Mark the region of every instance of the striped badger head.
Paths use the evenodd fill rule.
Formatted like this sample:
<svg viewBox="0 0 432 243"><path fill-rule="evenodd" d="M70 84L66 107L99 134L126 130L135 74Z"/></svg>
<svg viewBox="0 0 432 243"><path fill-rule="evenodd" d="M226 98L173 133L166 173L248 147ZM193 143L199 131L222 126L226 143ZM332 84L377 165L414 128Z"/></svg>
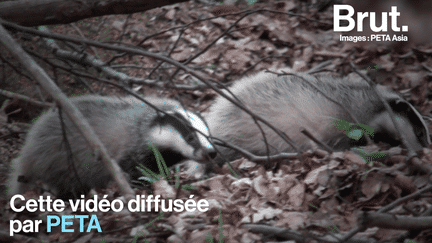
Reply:
<svg viewBox="0 0 432 243"><path fill-rule="evenodd" d="M127 173L134 179L142 175L135 167L140 164L155 172L159 172L159 168L152 150L148 145L153 143L161 154L167 165L171 166L186 159L190 159L200 162L208 162L215 154L215 150L206 137L209 133L206 123L197 115L181 108L181 104L174 100L154 97L146 97L147 103L133 97L126 97L122 98L97 96L92 95L72 98L73 103L85 117L107 150L123 171ZM81 194L85 194L92 188L105 188L112 178L110 173L99 159L77 128L65 114L63 115L64 129L59 117L58 110L48 110L38 119L28 133L25 144L21 150L19 156L11 162L11 171L8 181L10 188L8 195L23 193L27 190L37 188L41 185L50 190L60 198L74 198ZM66 135L69 147L65 144L64 133Z"/></svg>
<svg viewBox="0 0 432 243"><path fill-rule="evenodd" d="M380 94L387 102L394 113L396 122L401 130L399 132L393 123L393 122L386 111L376 115L370 123L370 125L376 129L378 137L375 140L386 142L393 145L400 143L400 139L393 139L399 137L400 132L406 139L407 145L416 151L420 150L424 147L428 147L431 143L430 136L427 125L419 112L408 102L402 98L398 94L383 86L379 85L378 84L377 89ZM379 132L384 131L384 136Z"/></svg>
<svg viewBox="0 0 432 243"><path fill-rule="evenodd" d="M155 145L161 153L165 161L169 162L168 167L184 159L191 159L200 162L208 162L217 155L214 147L207 138L209 135L209 129L206 123L199 115L181 108L176 109L159 115L155 118L150 126L149 138L149 142Z"/></svg>

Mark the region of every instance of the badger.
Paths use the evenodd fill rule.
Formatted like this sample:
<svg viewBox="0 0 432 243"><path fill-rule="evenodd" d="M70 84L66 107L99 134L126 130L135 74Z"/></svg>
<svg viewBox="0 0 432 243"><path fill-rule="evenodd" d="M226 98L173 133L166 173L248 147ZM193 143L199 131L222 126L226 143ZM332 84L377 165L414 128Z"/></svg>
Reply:
<svg viewBox="0 0 432 243"><path fill-rule="evenodd" d="M168 167L186 158L200 162L204 162L215 156L214 148L207 138L209 134L207 125L203 119L195 113L183 109L179 102L170 99L151 97L146 97L147 102L161 111L156 111L149 105L134 97L127 97L122 98L87 95L70 99L87 120L112 157L116 160L120 167L133 178L138 175L135 167L140 163L158 173L157 165L150 144L155 145L161 154ZM75 198L80 194L84 194L93 188L104 188L111 179L109 172L104 167L101 161L97 159L89 145L72 122L62 111L61 121L58 109L53 109L40 116L27 134L26 141L17 158L11 162L11 172L8 180L9 188L8 195L20 194L37 185L47 187L61 198Z"/></svg>
<svg viewBox="0 0 432 243"><path fill-rule="evenodd" d="M271 124L289 137L299 149L294 148L267 126L260 122L259 123L265 135L268 146L266 146L263 134L252 117L240 108L221 96L217 97L207 113L203 114L213 137L244 149L249 152L259 156L273 155L283 152L293 152L316 148L319 146L300 131L305 128L315 138L336 150L343 150L360 144L336 128L334 119L340 119L353 123L352 115L359 124L368 125L374 129L374 139L394 144L398 141L400 132L404 134L410 147L418 151L430 144L430 139L428 129L422 117L416 109L396 93L379 84L376 88L377 92L361 77L352 75L344 78L339 78L325 75L315 76L302 73L295 73L291 75L283 75L267 72L262 72L252 76L242 78L234 83L225 94L237 100L248 109ZM239 153L226 147L216 146L222 156L218 155L214 161L220 165L225 161L230 161L242 157ZM390 116L378 94L389 104L393 111L395 120L399 125L395 127ZM403 129L398 132L396 127Z"/></svg>

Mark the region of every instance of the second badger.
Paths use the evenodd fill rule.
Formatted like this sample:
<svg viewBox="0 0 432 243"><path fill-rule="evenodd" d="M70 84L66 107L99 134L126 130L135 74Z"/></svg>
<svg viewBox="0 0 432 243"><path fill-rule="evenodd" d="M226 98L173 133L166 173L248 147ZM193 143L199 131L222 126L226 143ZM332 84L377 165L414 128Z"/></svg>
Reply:
<svg viewBox="0 0 432 243"><path fill-rule="evenodd" d="M148 105L134 97L117 98L113 97L89 96L83 96L70 99L88 121L110 153L124 171L137 176L136 165L141 163L154 171L158 172L154 156L148 144L154 144L161 153L168 167L185 159L191 159L199 161L207 161L215 155L214 148L203 134L208 135L208 129L206 124L198 115L183 109L180 103L170 99L146 97L148 102L168 114L156 111ZM70 146L71 156L68 152L67 144L63 137L62 127L57 108L47 112L38 119L29 132L24 146L20 152L19 157L12 161L8 194L11 196L25 191L38 183L46 185L62 198L70 198L86 192L94 187L105 187L111 178L101 161L97 161L91 149L78 130L68 118L63 113L64 126L67 139ZM68 155L72 158L77 174L68 162ZM17 181L21 175L26 183Z"/></svg>
<svg viewBox="0 0 432 243"><path fill-rule="evenodd" d="M342 150L357 145L355 140L350 139L340 131L335 128L335 118L353 122L349 113L356 117L359 123L368 125L374 128L375 134L374 138L387 142L394 142L399 139L399 132L405 136L410 147L418 151L430 144L429 132L421 115L406 101L396 93L382 86L377 86L378 94L381 95L395 113L395 119L401 129L397 131L389 114L380 99L367 82L357 76L352 75L345 78L339 78L328 76L315 76L299 73L292 75L279 75L272 73L261 72L259 74L247 77L235 82L226 94L229 96L233 95L248 109L266 120L275 127L290 137L301 150L318 147L313 141L299 131L304 128L321 141L338 150ZM263 156L267 155L267 147L260 129L250 115L223 97L218 97L204 116L208 123L211 135L216 138L242 148L254 154ZM283 139L267 126L258 121L264 131L270 155L285 152L295 152L294 148L287 143ZM236 151L224 147L218 146L221 156L217 157L216 162L220 164L225 159L229 161L242 157Z"/></svg>

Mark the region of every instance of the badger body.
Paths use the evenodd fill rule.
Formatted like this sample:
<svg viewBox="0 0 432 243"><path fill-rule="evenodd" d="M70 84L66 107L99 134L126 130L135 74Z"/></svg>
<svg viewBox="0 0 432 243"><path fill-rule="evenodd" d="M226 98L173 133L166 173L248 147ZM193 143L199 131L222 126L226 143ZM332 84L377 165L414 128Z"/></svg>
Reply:
<svg viewBox="0 0 432 243"><path fill-rule="evenodd" d="M75 106L80 110L110 154L124 171L132 175L137 176L136 166L141 163L155 172L159 172L151 148L147 145L154 144L162 154L168 166L172 165L186 158L198 161L206 161L214 150L203 135L196 132L193 128L197 129L204 134L208 134L208 129L204 121L192 112L184 110L178 102L173 100L153 97L146 97L146 101L169 115L156 111L148 105L134 97L117 98L113 97L89 96L82 96L71 99ZM101 161L97 159L87 142L66 114L62 113L63 126L59 117L58 108L48 111L37 120L28 133L26 141L17 158L12 160L8 194L11 196L18 193L24 193L27 189L40 184L46 186L60 197L67 198L75 197L95 187L105 188L111 177ZM64 139L63 132L64 130L67 140Z"/></svg>
<svg viewBox="0 0 432 243"><path fill-rule="evenodd" d="M338 78L329 76L315 76L299 73L292 75L279 75L272 73L261 72L254 76L246 77L235 82L226 94L230 96L234 95L246 108L267 121L288 136L300 150L313 149L318 147L312 140L300 132L303 128L307 130L316 138L337 150L343 150L358 144L355 140L349 138L335 127L335 118L355 123L349 113L353 115L360 124L365 124L373 127L376 136L385 141L394 141L398 139L399 134L379 97L367 83L359 77ZM211 136L244 149L256 155L267 156L267 147L260 129L250 115L223 97L217 97L214 103L204 116L209 126ZM418 150L430 144L428 129L420 114L407 102L394 92L382 86L377 86L378 93L388 102L395 114L395 119L413 149ZM266 125L259 122L265 134L270 155L285 152L297 151ZM235 150L220 146L216 146L222 156L217 157L216 162L230 161L242 157Z"/></svg>

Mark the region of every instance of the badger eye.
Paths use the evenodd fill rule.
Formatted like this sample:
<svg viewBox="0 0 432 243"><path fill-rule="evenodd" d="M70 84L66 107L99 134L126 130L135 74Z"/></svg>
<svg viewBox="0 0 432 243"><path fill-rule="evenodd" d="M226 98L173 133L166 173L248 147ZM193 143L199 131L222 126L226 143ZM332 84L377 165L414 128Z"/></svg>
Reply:
<svg viewBox="0 0 432 243"><path fill-rule="evenodd" d="M190 143L194 140L194 136L192 134L188 134L185 138L185 142L186 140L189 144Z"/></svg>

